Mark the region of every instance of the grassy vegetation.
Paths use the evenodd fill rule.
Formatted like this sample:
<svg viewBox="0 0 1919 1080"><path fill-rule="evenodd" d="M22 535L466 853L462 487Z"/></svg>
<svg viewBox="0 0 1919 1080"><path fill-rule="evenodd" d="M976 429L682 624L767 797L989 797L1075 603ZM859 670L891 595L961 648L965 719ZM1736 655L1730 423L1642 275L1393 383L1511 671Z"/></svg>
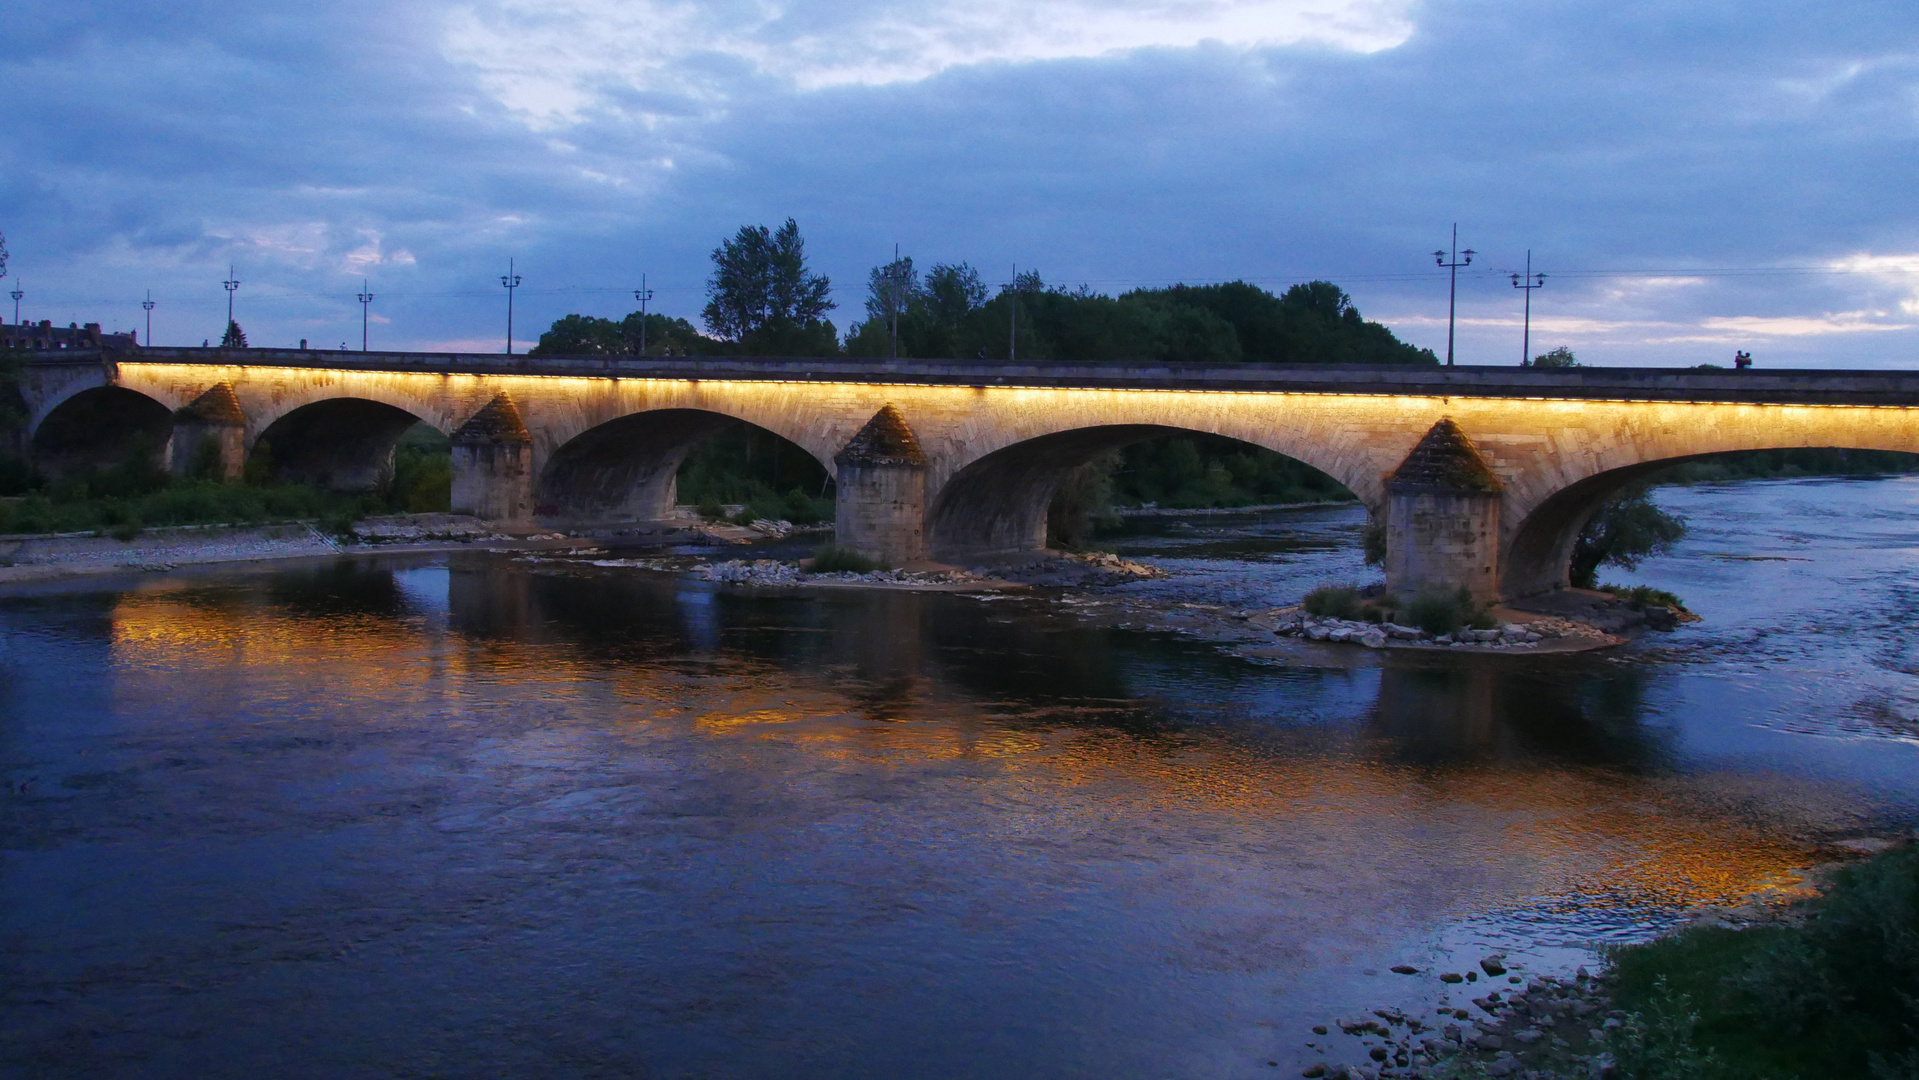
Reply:
<svg viewBox="0 0 1919 1080"><path fill-rule="evenodd" d="M98 532L129 540L147 527L210 524L257 524L294 520L317 520L333 532L346 532L357 518L379 513L447 511L450 503L450 455L446 437L423 424L405 434L396 447L391 478L378 491L363 493L333 492L309 485L271 482L254 469L254 482L224 483L207 478L214 462L197 462L192 476L176 477L158 466L151 451L138 447L115 466L67 473L54 480L37 475L17 457L0 458L0 491L16 497L0 499L0 533Z"/></svg>
<svg viewBox="0 0 1919 1080"><path fill-rule="evenodd" d="M809 571L815 573L847 572L854 573L868 573L880 568L878 563L861 555L852 549L828 543L816 549L808 567Z"/></svg>
<svg viewBox="0 0 1919 1080"><path fill-rule="evenodd" d="M1841 870L1823 895L1807 904L1804 925L1771 925L1739 930L1700 926L1648 944L1611 950L1614 1000L1636 1015L1620 1054L1622 1080L1698 1077L1702 1080L1787 1080L1831 1076L1902 1080L1919 1077L1919 846L1908 845Z"/></svg>
<svg viewBox="0 0 1919 1080"><path fill-rule="evenodd" d="M1690 613L1682 598L1672 592L1647 586L1626 586L1614 584L1599 584L1598 589L1626 602L1631 609L1640 610L1649 606L1666 607L1678 612Z"/></svg>
<svg viewBox="0 0 1919 1080"><path fill-rule="evenodd" d="M1388 593L1370 597L1352 585L1325 585L1312 590L1302 600L1302 610L1315 617L1379 623L1392 622L1416 627L1436 636L1452 633L1464 628L1490 629L1496 625L1489 612L1475 602L1464 586L1453 592L1428 592L1419 594L1404 602Z"/></svg>

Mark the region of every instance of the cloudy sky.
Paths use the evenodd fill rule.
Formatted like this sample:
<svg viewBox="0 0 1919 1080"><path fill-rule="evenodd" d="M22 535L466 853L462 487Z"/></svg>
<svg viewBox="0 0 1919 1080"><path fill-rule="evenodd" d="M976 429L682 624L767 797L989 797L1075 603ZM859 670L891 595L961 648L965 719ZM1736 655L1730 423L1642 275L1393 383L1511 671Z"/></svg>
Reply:
<svg viewBox="0 0 1919 1080"><path fill-rule="evenodd" d="M137 327L149 288L159 344L197 344L223 326L227 266L237 268L239 317L255 345L358 342L361 280L374 292L374 347L501 350L506 260L523 275L516 320L523 339L565 312L624 315L645 273L659 310L697 318L711 248L740 225L798 218L815 264L837 283L841 329L858 312L866 270L900 247L921 262L970 260L993 282L1030 266L1050 281L1114 292L1139 285L1245 279L1272 287L1327 277L1409 341L1445 348L1447 285L1432 256L1454 223L1478 254L1459 282L1461 362L1517 363L1521 302L1509 279L1530 250L1548 285L1534 296L1534 352L1562 344L1603 365L1726 362L1742 347L1766 366L1919 367L1919 7L1909 0L1492 3L1488 0L344 0L310 5L160 0L13 0L2 8L0 216L25 317Z"/></svg>

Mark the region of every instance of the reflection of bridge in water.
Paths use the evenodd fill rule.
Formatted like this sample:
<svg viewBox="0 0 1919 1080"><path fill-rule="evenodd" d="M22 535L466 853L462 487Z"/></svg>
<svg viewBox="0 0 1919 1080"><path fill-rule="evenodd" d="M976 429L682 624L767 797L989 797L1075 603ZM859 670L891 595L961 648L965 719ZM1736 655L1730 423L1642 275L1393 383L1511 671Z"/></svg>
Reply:
<svg viewBox="0 0 1919 1080"><path fill-rule="evenodd" d="M276 350L149 349L114 352L74 350L34 361L23 383L33 454L50 471L109 460L135 438L165 449L176 471L201 463L236 478L250 458L267 459L276 475L351 490L376 484L405 428L422 421L453 437L453 508L522 529L662 520L672 511L676 469L693 446L735 420L755 425L800 446L835 476L841 542L892 559L964 557L1043 548L1051 495L1070 471L1107 451L1164 434L1191 432L1230 437L1301 460L1347 485L1386 531L1388 582L1397 590L1466 583L1482 598L1525 596L1565 586L1572 542L1593 510L1618 488L1675 462L1742 450L1814 447L1919 451L1919 374L1896 372L1746 372L1652 369L1188 367L902 361L506 357Z"/></svg>

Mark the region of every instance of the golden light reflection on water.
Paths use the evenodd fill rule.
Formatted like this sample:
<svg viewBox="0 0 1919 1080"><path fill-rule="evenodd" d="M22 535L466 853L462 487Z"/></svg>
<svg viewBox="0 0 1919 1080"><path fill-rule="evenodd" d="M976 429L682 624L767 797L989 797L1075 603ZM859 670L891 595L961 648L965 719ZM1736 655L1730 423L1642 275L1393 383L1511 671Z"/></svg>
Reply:
<svg viewBox="0 0 1919 1080"><path fill-rule="evenodd" d="M914 775L936 766L965 764L1001 798L1024 807L1001 826L1010 834L1063 836L1120 826L1147 836L1159 821L1222 830L1255 851L1276 843L1311 852L1322 867L1347 859L1376 873L1409 866L1475 880L1446 902L1481 910L1511 902L1550 912L1736 903L1754 893L1791 888L1809 857L1778 828L1701 793L1707 781L1481 756L1434 764L1396 759L1391 749L1363 742L1305 747L1245 739L1226 728L1139 731L1123 722L1138 706L1109 700L1080 705L987 698L942 674L922 643L898 641L909 625L895 621L889 643L914 657L915 674L903 678L882 659L866 666L885 675L885 707L875 708L874 681L848 677L844 667L809 669L729 654L691 665L672 649L611 663L605 645L588 645L532 616L514 625L520 635L481 636L434 628L408 609L328 611L275 599L264 582L226 589L167 588L126 593L113 608L111 646L119 670L205 670L210 690L244 683L250 671L305 672L330 703L327 722L377 724L414 702L502 686L551 714L642 737L705 739L749 755L754 742L846 776ZM1500 721L1452 714L1431 718L1439 731L1479 738ZM1468 694L1469 708L1487 708L1496 695ZM1286 859L1254 868L1288 873Z"/></svg>

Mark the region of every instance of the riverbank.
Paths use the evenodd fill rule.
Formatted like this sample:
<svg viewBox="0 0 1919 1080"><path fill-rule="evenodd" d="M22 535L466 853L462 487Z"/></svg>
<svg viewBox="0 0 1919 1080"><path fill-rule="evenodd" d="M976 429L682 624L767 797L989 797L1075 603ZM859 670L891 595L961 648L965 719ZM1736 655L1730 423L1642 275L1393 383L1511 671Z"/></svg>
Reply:
<svg viewBox="0 0 1919 1080"><path fill-rule="evenodd" d="M1905 1080L1919 1061L1919 1032L1897 1021L1919 987L1919 846L1903 837L1857 840L1825 848L1791 886L1758 892L1739 905L1697 908L1680 926L1647 942L1601 949L1603 968L1595 973L1582 966L1569 975L1529 974L1496 952L1456 971L1424 970L1405 963L1391 968L1397 974L1438 981L1440 992L1433 1019L1392 1005L1315 1026L1303 1044L1310 1058L1299 1075L1330 1080L1464 1080L1480 1077L1526 1080L1782 1080L1823 1075Z"/></svg>

